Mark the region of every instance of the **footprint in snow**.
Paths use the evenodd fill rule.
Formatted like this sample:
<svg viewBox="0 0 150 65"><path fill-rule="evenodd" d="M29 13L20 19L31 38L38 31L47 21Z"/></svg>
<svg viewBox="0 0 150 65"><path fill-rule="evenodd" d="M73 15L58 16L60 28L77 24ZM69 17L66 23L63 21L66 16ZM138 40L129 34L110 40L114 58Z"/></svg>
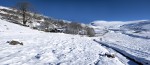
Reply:
<svg viewBox="0 0 150 65"><path fill-rule="evenodd" d="M35 57L36 59L40 59L41 55L39 54L38 53Z"/></svg>
<svg viewBox="0 0 150 65"><path fill-rule="evenodd" d="M56 50L51 50L53 51L51 52L55 54L56 52Z"/></svg>

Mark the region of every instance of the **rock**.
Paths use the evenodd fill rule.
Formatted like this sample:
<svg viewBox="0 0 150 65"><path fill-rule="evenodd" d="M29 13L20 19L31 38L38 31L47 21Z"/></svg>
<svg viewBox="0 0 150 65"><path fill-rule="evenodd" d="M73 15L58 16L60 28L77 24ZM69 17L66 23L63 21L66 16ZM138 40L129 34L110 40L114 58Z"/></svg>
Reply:
<svg viewBox="0 0 150 65"><path fill-rule="evenodd" d="M115 54L107 53L105 53L105 57L106 56L109 58L115 58Z"/></svg>
<svg viewBox="0 0 150 65"><path fill-rule="evenodd" d="M19 45L17 44L23 45L23 43L18 41L12 40L11 41L7 41L7 43L9 43L11 45Z"/></svg>

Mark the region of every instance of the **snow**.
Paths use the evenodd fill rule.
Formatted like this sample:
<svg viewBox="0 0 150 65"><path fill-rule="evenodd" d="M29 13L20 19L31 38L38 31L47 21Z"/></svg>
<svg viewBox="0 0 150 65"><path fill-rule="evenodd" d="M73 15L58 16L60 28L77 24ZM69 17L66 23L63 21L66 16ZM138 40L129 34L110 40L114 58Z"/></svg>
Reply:
<svg viewBox="0 0 150 65"><path fill-rule="evenodd" d="M1 11L0 12L0 13L7 14L7 12Z"/></svg>
<svg viewBox="0 0 150 65"><path fill-rule="evenodd" d="M0 20L0 65L137 65L137 62L141 63L144 65L149 65L150 63L150 21L148 20L127 21L107 21L99 20L92 22L89 26L94 28L96 33L96 37L89 37L76 35L72 35L60 33L47 33L42 31L34 30L28 27L26 27L8 22L4 20ZM10 41L13 40L18 41L23 43L23 45L11 45L6 41ZM110 58L105 55L105 53L111 53L115 54L115 58ZM39 23L33 21L30 27L34 27L39 26ZM6 7L0 6L0 9L4 9L13 10L11 9ZM6 14L6 12L0 11L0 13ZM65 22L69 22L71 21L62 20ZM44 19L40 20L38 21L44 21ZM87 26L84 24L82 24L82 26ZM93 41L93 39L95 40L97 41Z"/></svg>
<svg viewBox="0 0 150 65"><path fill-rule="evenodd" d="M126 24L126 22L120 21L109 21L97 20L98 21L94 21L90 23L91 24L89 25L95 29L96 36L101 36L108 32L108 29L118 29L121 25Z"/></svg>
<svg viewBox="0 0 150 65"><path fill-rule="evenodd" d="M0 64L3 65L58 65L96 65L94 64L103 65L110 65L108 64L115 65L124 65L117 57L113 58L109 58L105 56L99 56L101 55L109 52L108 50L92 40L92 38L84 36L74 35L65 34L61 33L48 33L40 31L29 29L31 28L21 26L16 24L11 23L3 20L0 20ZM6 42L11 40L16 40L20 42L23 42L23 45L10 45L7 43Z"/></svg>
<svg viewBox="0 0 150 65"><path fill-rule="evenodd" d="M104 28L117 28L123 24L127 23L126 22L120 21L108 21L98 20L91 23L91 25L95 26L93 27Z"/></svg>
<svg viewBox="0 0 150 65"><path fill-rule="evenodd" d="M10 8L2 6L0 6L0 9L5 9L12 10Z"/></svg>
<svg viewBox="0 0 150 65"><path fill-rule="evenodd" d="M130 23L132 22L126 22L124 25L124 21L122 24L118 23L121 26L127 26L123 28L117 27L119 28L115 28L115 26L111 28L109 28L110 25L108 25L112 22L107 23L109 24L107 25L106 21L105 23L107 26L106 28L106 26L104 27L98 26L102 28L99 29L103 28L104 29L105 29L107 28L108 32L104 34L106 35L100 36L95 38L98 42L110 47L111 48L115 49L116 50L133 59L138 62L142 63L144 65L149 65L150 63L150 37L149 39L150 31L148 30L149 28L149 22L148 20L146 21L138 21L134 22ZM134 25L133 27L136 27L143 28L139 30L142 32L137 33L133 33L138 29L133 29L132 30L132 26L129 25ZM144 29L148 31L141 30ZM113 22L112 23L113 25Z"/></svg>

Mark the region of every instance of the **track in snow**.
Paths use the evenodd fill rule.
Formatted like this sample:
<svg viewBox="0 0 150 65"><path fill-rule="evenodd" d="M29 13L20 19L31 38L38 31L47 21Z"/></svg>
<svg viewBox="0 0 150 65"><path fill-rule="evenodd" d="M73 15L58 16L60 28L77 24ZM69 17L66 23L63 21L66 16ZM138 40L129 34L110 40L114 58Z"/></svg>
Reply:
<svg viewBox="0 0 150 65"><path fill-rule="evenodd" d="M130 36L136 38L146 39L150 39L150 37L139 36L137 35L131 34L124 32L122 32L122 34Z"/></svg>
<svg viewBox="0 0 150 65"><path fill-rule="evenodd" d="M94 41L102 45L102 46L106 46L105 47L113 49L113 50L122 55L128 59L132 62L137 64L140 65L144 65L140 62L139 62L128 56L114 48L108 45L94 39L93 41Z"/></svg>

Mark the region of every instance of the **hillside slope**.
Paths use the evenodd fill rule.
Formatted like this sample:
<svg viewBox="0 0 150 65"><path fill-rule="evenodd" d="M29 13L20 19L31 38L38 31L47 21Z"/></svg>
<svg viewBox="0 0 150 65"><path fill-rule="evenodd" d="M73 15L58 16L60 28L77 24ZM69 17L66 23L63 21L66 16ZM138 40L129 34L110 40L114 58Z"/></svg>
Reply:
<svg viewBox="0 0 150 65"><path fill-rule="evenodd" d="M91 38L87 37L83 37L76 35L71 35L60 33L47 33L40 31L30 29L27 27L22 26L15 24L2 20L0 20L0 64L3 65L91 65L89 64L96 65L94 64L102 65L100 64L107 65L109 64L114 65L125 65L120 61L119 61L117 57L113 58L109 58L105 56L101 56L99 55L104 55L105 53L109 53L109 51L92 40ZM23 43L23 45L10 45L10 44L6 42L12 40L16 40Z"/></svg>
<svg viewBox="0 0 150 65"><path fill-rule="evenodd" d="M106 27L99 25L95 26L95 27L99 28L95 30L102 29L107 30L104 35L98 36L96 40L118 51L119 51L130 58L133 59L138 62L143 64L144 65L150 65L150 31L149 29L150 25L150 21L148 20L144 20L146 21L140 20L142 21L136 21L124 22L126 23L122 22L120 25L120 23L116 23L119 25L113 25L113 22L108 22L108 26L106 21L105 23ZM100 23L102 23L101 20ZM118 26L120 27L115 27ZM110 27L111 26L113 27Z"/></svg>
<svg viewBox="0 0 150 65"><path fill-rule="evenodd" d="M0 6L0 19L5 20L9 22L10 22L24 26L29 27L33 29L34 29L47 32L58 32L70 34L77 34L90 36L94 36L94 32L93 28L92 28L85 24L82 24L78 22L74 21L70 21L58 19L53 19L55 18L45 16L38 13L33 12L29 11L27 11L25 15L27 16L23 17L22 15L24 13L20 10L13 8L6 7ZM23 24L23 20L26 19L26 23L24 22Z"/></svg>

